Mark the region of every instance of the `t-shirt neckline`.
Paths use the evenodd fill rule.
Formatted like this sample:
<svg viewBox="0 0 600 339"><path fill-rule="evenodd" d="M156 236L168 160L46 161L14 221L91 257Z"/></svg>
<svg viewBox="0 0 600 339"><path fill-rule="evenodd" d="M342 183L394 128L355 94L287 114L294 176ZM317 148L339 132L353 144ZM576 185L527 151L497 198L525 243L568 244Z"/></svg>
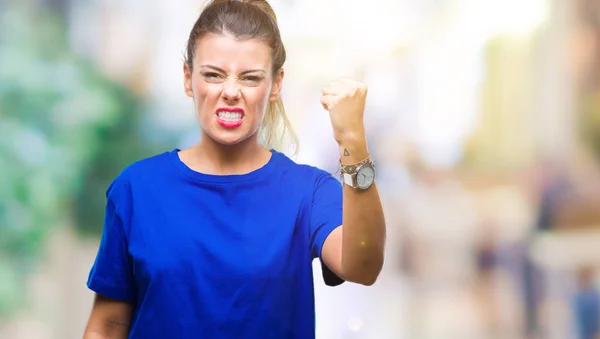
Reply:
<svg viewBox="0 0 600 339"><path fill-rule="evenodd" d="M231 183L248 181L263 177L269 174L273 169L280 156L279 152L270 149L271 156L267 163L261 167L248 173L242 174L219 175L213 174L208 174L196 171L187 166L181 159L179 156L180 149L176 148L169 152L168 151L168 156L179 172L189 179L196 181L208 183Z"/></svg>

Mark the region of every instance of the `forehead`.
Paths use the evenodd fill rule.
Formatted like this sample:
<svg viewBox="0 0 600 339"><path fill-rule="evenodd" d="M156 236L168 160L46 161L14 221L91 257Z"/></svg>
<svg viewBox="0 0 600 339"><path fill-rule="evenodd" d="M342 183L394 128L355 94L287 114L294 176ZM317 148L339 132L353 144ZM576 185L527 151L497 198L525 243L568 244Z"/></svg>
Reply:
<svg viewBox="0 0 600 339"><path fill-rule="evenodd" d="M269 47L265 41L255 38L239 40L232 36L227 34L219 35L210 34L203 37L196 46L196 50L195 63L202 64L210 64L228 70L241 70L249 68L261 68L266 70L270 67L271 61L271 52Z"/></svg>

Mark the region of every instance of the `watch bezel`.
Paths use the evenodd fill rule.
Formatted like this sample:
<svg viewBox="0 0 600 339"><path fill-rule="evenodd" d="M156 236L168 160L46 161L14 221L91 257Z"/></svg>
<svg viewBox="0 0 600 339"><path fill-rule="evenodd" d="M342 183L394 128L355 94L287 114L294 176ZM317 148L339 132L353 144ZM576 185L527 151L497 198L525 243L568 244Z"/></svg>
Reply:
<svg viewBox="0 0 600 339"><path fill-rule="evenodd" d="M346 171L341 171L340 176L340 180L343 184L347 185L352 188L357 189L365 190L371 187L375 181L376 175L376 168L372 161L364 163L359 166L355 167L350 173ZM358 185L358 175L364 167L370 167L373 171L373 176L372 180L370 180L368 184L364 186Z"/></svg>
<svg viewBox="0 0 600 339"><path fill-rule="evenodd" d="M356 187L364 190L369 188L374 183L376 175L376 169L374 165L369 162L364 164L359 168L355 171L354 178L354 182ZM363 186L359 184L358 180L358 176L362 170L363 171L367 167L371 168L373 172L373 176L372 177L369 181L366 186Z"/></svg>

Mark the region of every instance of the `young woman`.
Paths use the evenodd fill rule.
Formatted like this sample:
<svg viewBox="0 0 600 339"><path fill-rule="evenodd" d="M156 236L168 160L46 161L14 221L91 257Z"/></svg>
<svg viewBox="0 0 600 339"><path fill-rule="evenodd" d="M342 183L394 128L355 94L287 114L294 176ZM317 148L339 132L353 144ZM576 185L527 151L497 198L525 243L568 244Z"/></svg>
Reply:
<svg viewBox="0 0 600 339"><path fill-rule="evenodd" d="M349 79L340 79L323 88L322 104L329 112L334 138L340 146L340 166L343 184L321 169L297 164L271 146L279 138L277 132L282 124L289 128L280 97L286 55L273 10L265 0L214 0L204 9L191 32L183 68L185 93L193 100L201 132L201 140L189 149L171 151L131 164L108 187L105 225L97 257L87 283L97 296L84 335L85 339L102 338L232 338L304 338L315 338L315 314L312 260L318 257L322 261L324 281L332 287L346 281L369 285L374 283L383 265L385 234L385 223L379 198L374 182L375 170L368 153L363 123L363 113L367 91L363 84Z"/></svg>

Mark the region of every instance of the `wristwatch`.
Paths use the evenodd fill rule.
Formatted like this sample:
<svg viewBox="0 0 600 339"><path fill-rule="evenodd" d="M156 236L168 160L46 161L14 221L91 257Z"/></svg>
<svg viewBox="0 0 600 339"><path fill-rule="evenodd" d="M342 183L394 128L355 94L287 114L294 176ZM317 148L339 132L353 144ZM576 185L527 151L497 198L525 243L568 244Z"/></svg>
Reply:
<svg viewBox="0 0 600 339"><path fill-rule="evenodd" d="M368 158L358 163L349 165L345 165L340 163L340 167L341 181L345 184L353 188L356 188L364 190L368 189L373 183L375 179L376 173L374 164L369 156Z"/></svg>

